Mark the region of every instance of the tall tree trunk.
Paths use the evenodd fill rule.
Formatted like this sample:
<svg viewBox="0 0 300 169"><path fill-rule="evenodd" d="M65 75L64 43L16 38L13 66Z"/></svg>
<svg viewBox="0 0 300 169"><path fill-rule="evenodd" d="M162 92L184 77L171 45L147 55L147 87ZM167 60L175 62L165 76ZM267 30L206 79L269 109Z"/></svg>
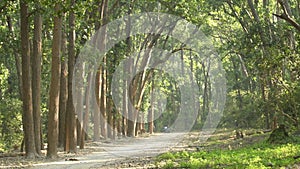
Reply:
<svg viewBox="0 0 300 169"><path fill-rule="evenodd" d="M67 102L66 123L66 140L65 151L68 152L73 152L73 153L77 152L77 135L76 124L75 109L73 104L72 85L73 72L75 63L75 16L74 11L71 10L69 14L69 27L70 25L69 32L69 37L68 56L69 54L68 63L68 72L69 70L68 79L68 98ZM75 0L71 0L70 5L72 9L75 5Z"/></svg>
<svg viewBox="0 0 300 169"><path fill-rule="evenodd" d="M100 106L101 90L100 86L101 84L102 74L100 70L101 68L97 71L96 75L95 88L95 94L97 105L98 108L94 111L94 116L93 120L94 124L94 139L92 140L96 141L99 141L100 139Z"/></svg>
<svg viewBox="0 0 300 169"><path fill-rule="evenodd" d="M29 31L28 10L28 5L26 0L20 0L20 7L21 25L21 29L20 33L21 39L21 44L22 66L22 73L23 95L23 122L24 134L25 148L26 156L29 158L33 158L36 156L34 128L33 116L32 99L31 85L30 66L30 59L29 38Z"/></svg>
<svg viewBox="0 0 300 169"><path fill-rule="evenodd" d="M266 83L264 78L263 77L260 79L261 83L260 85L261 85L262 98L264 103L263 102L264 106L263 104L263 109L265 117L265 119L266 129L270 129L270 122L269 115L270 115L268 110L266 109L268 109L265 103L267 102L267 98L266 94L265 83Z"/></svg>
<svg viewBox="0 0 300 169"><path fill-rule="evenodd" d="M204 81L203 96L203 100L202 113L205 114L209 112L209 75L210 65L209 60L208 60L201 62L202 66ZM208 116L207 119L209 118ZM205 63L206 62L208 63Z"/></svg>
<svg viewBox="0 0 300 169"><path fill-rule="evenodd" d="M101 65L96 73L95 82L94 80L95 86L95 93L97 108L95 108L93 116L93 122L94 126L93 131L93 140L95 141L99 141L100 139L100 105L101 91L100 89L102 76L101 69ZM99 29L101 24L99 20L97 19L95 23L94 22L96 32L94 36L93 43L92 43L96 49L98 44L98 43ZM97 9L97 11L95 11L91 14L94 16L98 17L100 15L98 15L101 11ZM101 3L97 1L95 4L95 5L99 5L98 8L100 9L101 7ZM94 102L93 104L95 104Z"/></svg>
<svg viewBox="0 0 300 169"><path fill-rule="evenodd" d="M40 5L36 3L36 11L34 19L34 32L33 49L32 70L32 85L33 91L32 89L33 103L33 113L34 123L35 141L35 145L37 153L37 154L41 155L41 146L42 148L41 139L41 112L40 105L41 101L40 97L41 75L41 68L42 48L42 36L41 38L42 32L42 17L40 11Z"/></svg>
<svg viewBox="0 0 300 169"><path fill-rule="evenodd" d="M80 146L81 149L83 149L85 144L85 140L87 140L88 134L87 136L88 130L89 114L89 112L90 100L89 100L91 88L92 77L92 73L91 72L89 73L88 74L87 80L88 79L86 90L85 97L85 106L83 123L82 132L83 133L81 137Z"/></svg>
<svg viewBox="0 0 300 169"><path fill-rule="evenodd" d="M153 134L154 128L154 121L153 123L155 108L154 104L155 100L155 95L154 91L155 83L155 78L154 80L155 75L153 75L153 77L151 87L151 99L150 101L151 109L148 113L148 128L149 134Z"/></svg>
<svg viewBox="0 0 300 169"><path fill-rule="evenodd" d="M106 138L107 140L107 114L106 110L107 106L106 93L107 92L106 87L106 72L105 68L102 68L102 78L101 92L101 97L100 110L101 114L100 118L101 134L105 140ZM106 60L104 56L104 65L106 62Z"/></svg>
<svg viewBox="0 0 300 169"><path fill-rule="evenodd" d="M107 109L106 107L107 113L107 134L108 138L113 139L113 134L114 130L113 125L113 118L112 105L112 101L110 97L107 97Z"/></svg>
<svg viewBox="0 0 300 169"><path fill-rule="evenodd" d="M59 147L63 147L65 143L65 139L66 131L65 127L66 117L66 110L68 95L68 84L67 77L68 79L67 60L67 54L66 50L67 40L65 34L64 28L63 30L61 40L61 50L63 61L61 65L61 70L60 89L60 95L59 100L60 98L59 105L59 141L58 145ZM63 28L65 27L63 24Z"/></svg>
<svg viewBox="0 0 300 169"><path fill-rule="evenodd" d="M125 79L123 83L124 83L123 90L123 105L122 127L122 132L123 136L127 136L129 131L128 126L129 121L128 117L129 111L129 100L128 95L129 97L128 91L129 81ZM127 40L126 38L127 50L127 54L130 58L131 52L131 36L130 38L131 30L131 18L129 15L126 24L126 34ZM124 72L125 72L124 76L126 76L126 73L130 73L130 67L131 63L124 62ZM127 14L130 15L131 13L131 4L132 6L131 2L129 5ZM131 60L129 57L128 60Z"/></svg>
<svg viewBox="0 0 300 169"><path fill-rule="evenodd" d="M52 158L56 157L57 155L58 139L58 122L59 104L59 100L60 78L60 52L61 42L62 24L61 13L60 15L61 8L59 3L55 4L55 9L56 15L54 18L54 26L52 48L52 56L51 73L50 94L49 110L48 123L48 133L47 137L48 141L48 146L47 157Z"/></svg>
<svg viewBox="0 0 300 169"><path fill-rule="evenodd" d="M127 132L127 136L132 137L136 136L135 135L135 128L134 113L135 109L132 108L131 103L134 103L134 91L133 91L135 87L132 87L132 85L130 81L126 81L127 83L127 89L126 89L128 93L128 98L126 98L127 100L128 109ZM129 58L128 67L129 71L127 72L131 74L133 72L133 68L134 60L132 58Z"/></svg>
<svg viewBox="0 0 300 169"><path fill-rule="evenodd" d="M75 85L77 86L76 95L74 99L76 99L76 103L77 121L77 145L81 145L81 137L83 137L84 133L81 132L83 132L82 128L83 128L83 94L83 88L84 90L83 83L83 77L84 79L83 65L81 65L78 71L82 73L78 75L80 76L77 76L74 78L78 78L78 83Z"/></svg>
<svg viewBox="0 0 300 169"><path fill-rule="evenodd" d="M124 83L123 90L123 102L122 100L123 106L122 104L123 108L123 112L121 112L122 114L122 134L123 136L127 136L128 124L128 97L127 99L128 93L128 82L129 81L125 80L122 82ZM128 72L128 68L126 64L126 62L124 62L124 72L126 73ZM128 45L128 42L127 43Z"/></svg>
<svg viewBox="0 0 300 169"><path fill-rule="evenodd" d="M107 137L107 114L106 110L107 106L107 101L106 97L107 91L107 79L106 60L106 56L104 56L103 60L102 75L101 102L100 108L101 114L100 122L101 128L101 133L105 140ZM103 20L102 25L104 25L107 23L108 17L107 19L108 5L108 1L110 0L104 0L102 1L101 12L101 19ZM106 27L103 27L102 32L100 32L100 43L99 45L100 51L104 51L106 47Z"/></svg>

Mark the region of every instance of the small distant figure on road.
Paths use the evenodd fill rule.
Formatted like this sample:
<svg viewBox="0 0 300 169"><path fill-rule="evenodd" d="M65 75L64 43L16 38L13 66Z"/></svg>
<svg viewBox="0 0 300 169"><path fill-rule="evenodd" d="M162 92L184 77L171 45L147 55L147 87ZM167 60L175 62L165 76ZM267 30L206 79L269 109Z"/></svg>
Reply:
<svg viewBox="0 0 300 169"><path fill-rule="evenodd" d="M163 130L161 131L165 133L170 133L170 128L169 130L168 126L164 126Z"/></svg>

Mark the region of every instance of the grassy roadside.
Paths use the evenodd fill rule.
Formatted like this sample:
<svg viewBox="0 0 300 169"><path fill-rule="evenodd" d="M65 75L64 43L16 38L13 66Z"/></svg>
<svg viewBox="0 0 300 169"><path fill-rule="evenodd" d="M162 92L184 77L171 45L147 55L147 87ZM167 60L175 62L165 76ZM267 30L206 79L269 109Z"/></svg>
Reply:
<svg viewBox="0 0 300 169"><path fill-rule="evenodd" d="M285 166L293 166L293 164L300 163L300 145L298 144L290 143L282 145L269 145L265 143L259 143L254 145L238 149L232 150L217 150L209 151L189 152L185 151L173 153L166 153L161 155L157 157L157 163L156 163L159 168L275 168L279 168Z"/></svg>
<svg viewBox="0 0 300 169"><path fill-rule="evenodd" d="M265 141L269 134L254 134L250 136L247 136L243 139L237 140L230 138L230 133L223 135L221 131L220 135L216 134L207 141L204 146L196 147L195 150L189 151L170 152L162 154L155 159L155 166L158 168L219 168L296 168L295 164L300 164L300 142L299 137L292 142L284 144L269 144Z"/></svg>

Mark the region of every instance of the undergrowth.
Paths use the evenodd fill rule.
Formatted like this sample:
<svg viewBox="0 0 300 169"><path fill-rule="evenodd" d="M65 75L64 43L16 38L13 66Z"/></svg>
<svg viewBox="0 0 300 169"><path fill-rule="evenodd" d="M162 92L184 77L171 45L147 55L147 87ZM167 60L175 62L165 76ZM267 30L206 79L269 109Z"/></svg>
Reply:
<svg viewBox="0 0 300 169"><path fill-rule="evenodd" d="M185 151L170 153L171 152L165 153L157 157L157 161L156 163L158 168L224 168L278 168L283 167L292 166L300 163L300 143L299 139L298 139L291 143L281 144L269 144L264 141L251 145L246 146L241 148L230 150L205 150L189 152Z"/></svg>

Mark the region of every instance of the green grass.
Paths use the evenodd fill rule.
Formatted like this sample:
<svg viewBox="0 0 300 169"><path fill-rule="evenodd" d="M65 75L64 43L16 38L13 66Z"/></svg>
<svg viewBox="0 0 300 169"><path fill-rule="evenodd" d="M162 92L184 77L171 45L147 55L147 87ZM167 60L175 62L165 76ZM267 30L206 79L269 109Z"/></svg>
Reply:
<svg viewBox="0 0 300 169"><path fill-rule="evenodd" d="M294 164L300 164L300 158L295 159L293 158L300 155L300 142L296 141L298 142L279 145L271 145L264 142L259 143L245 147L237 149L231 150L214 150L210 151L188 152L185 151L172 153L168 152L157 157L157 164L159 168L224 168L278 168L286 166L291 166Z"/></svg>

